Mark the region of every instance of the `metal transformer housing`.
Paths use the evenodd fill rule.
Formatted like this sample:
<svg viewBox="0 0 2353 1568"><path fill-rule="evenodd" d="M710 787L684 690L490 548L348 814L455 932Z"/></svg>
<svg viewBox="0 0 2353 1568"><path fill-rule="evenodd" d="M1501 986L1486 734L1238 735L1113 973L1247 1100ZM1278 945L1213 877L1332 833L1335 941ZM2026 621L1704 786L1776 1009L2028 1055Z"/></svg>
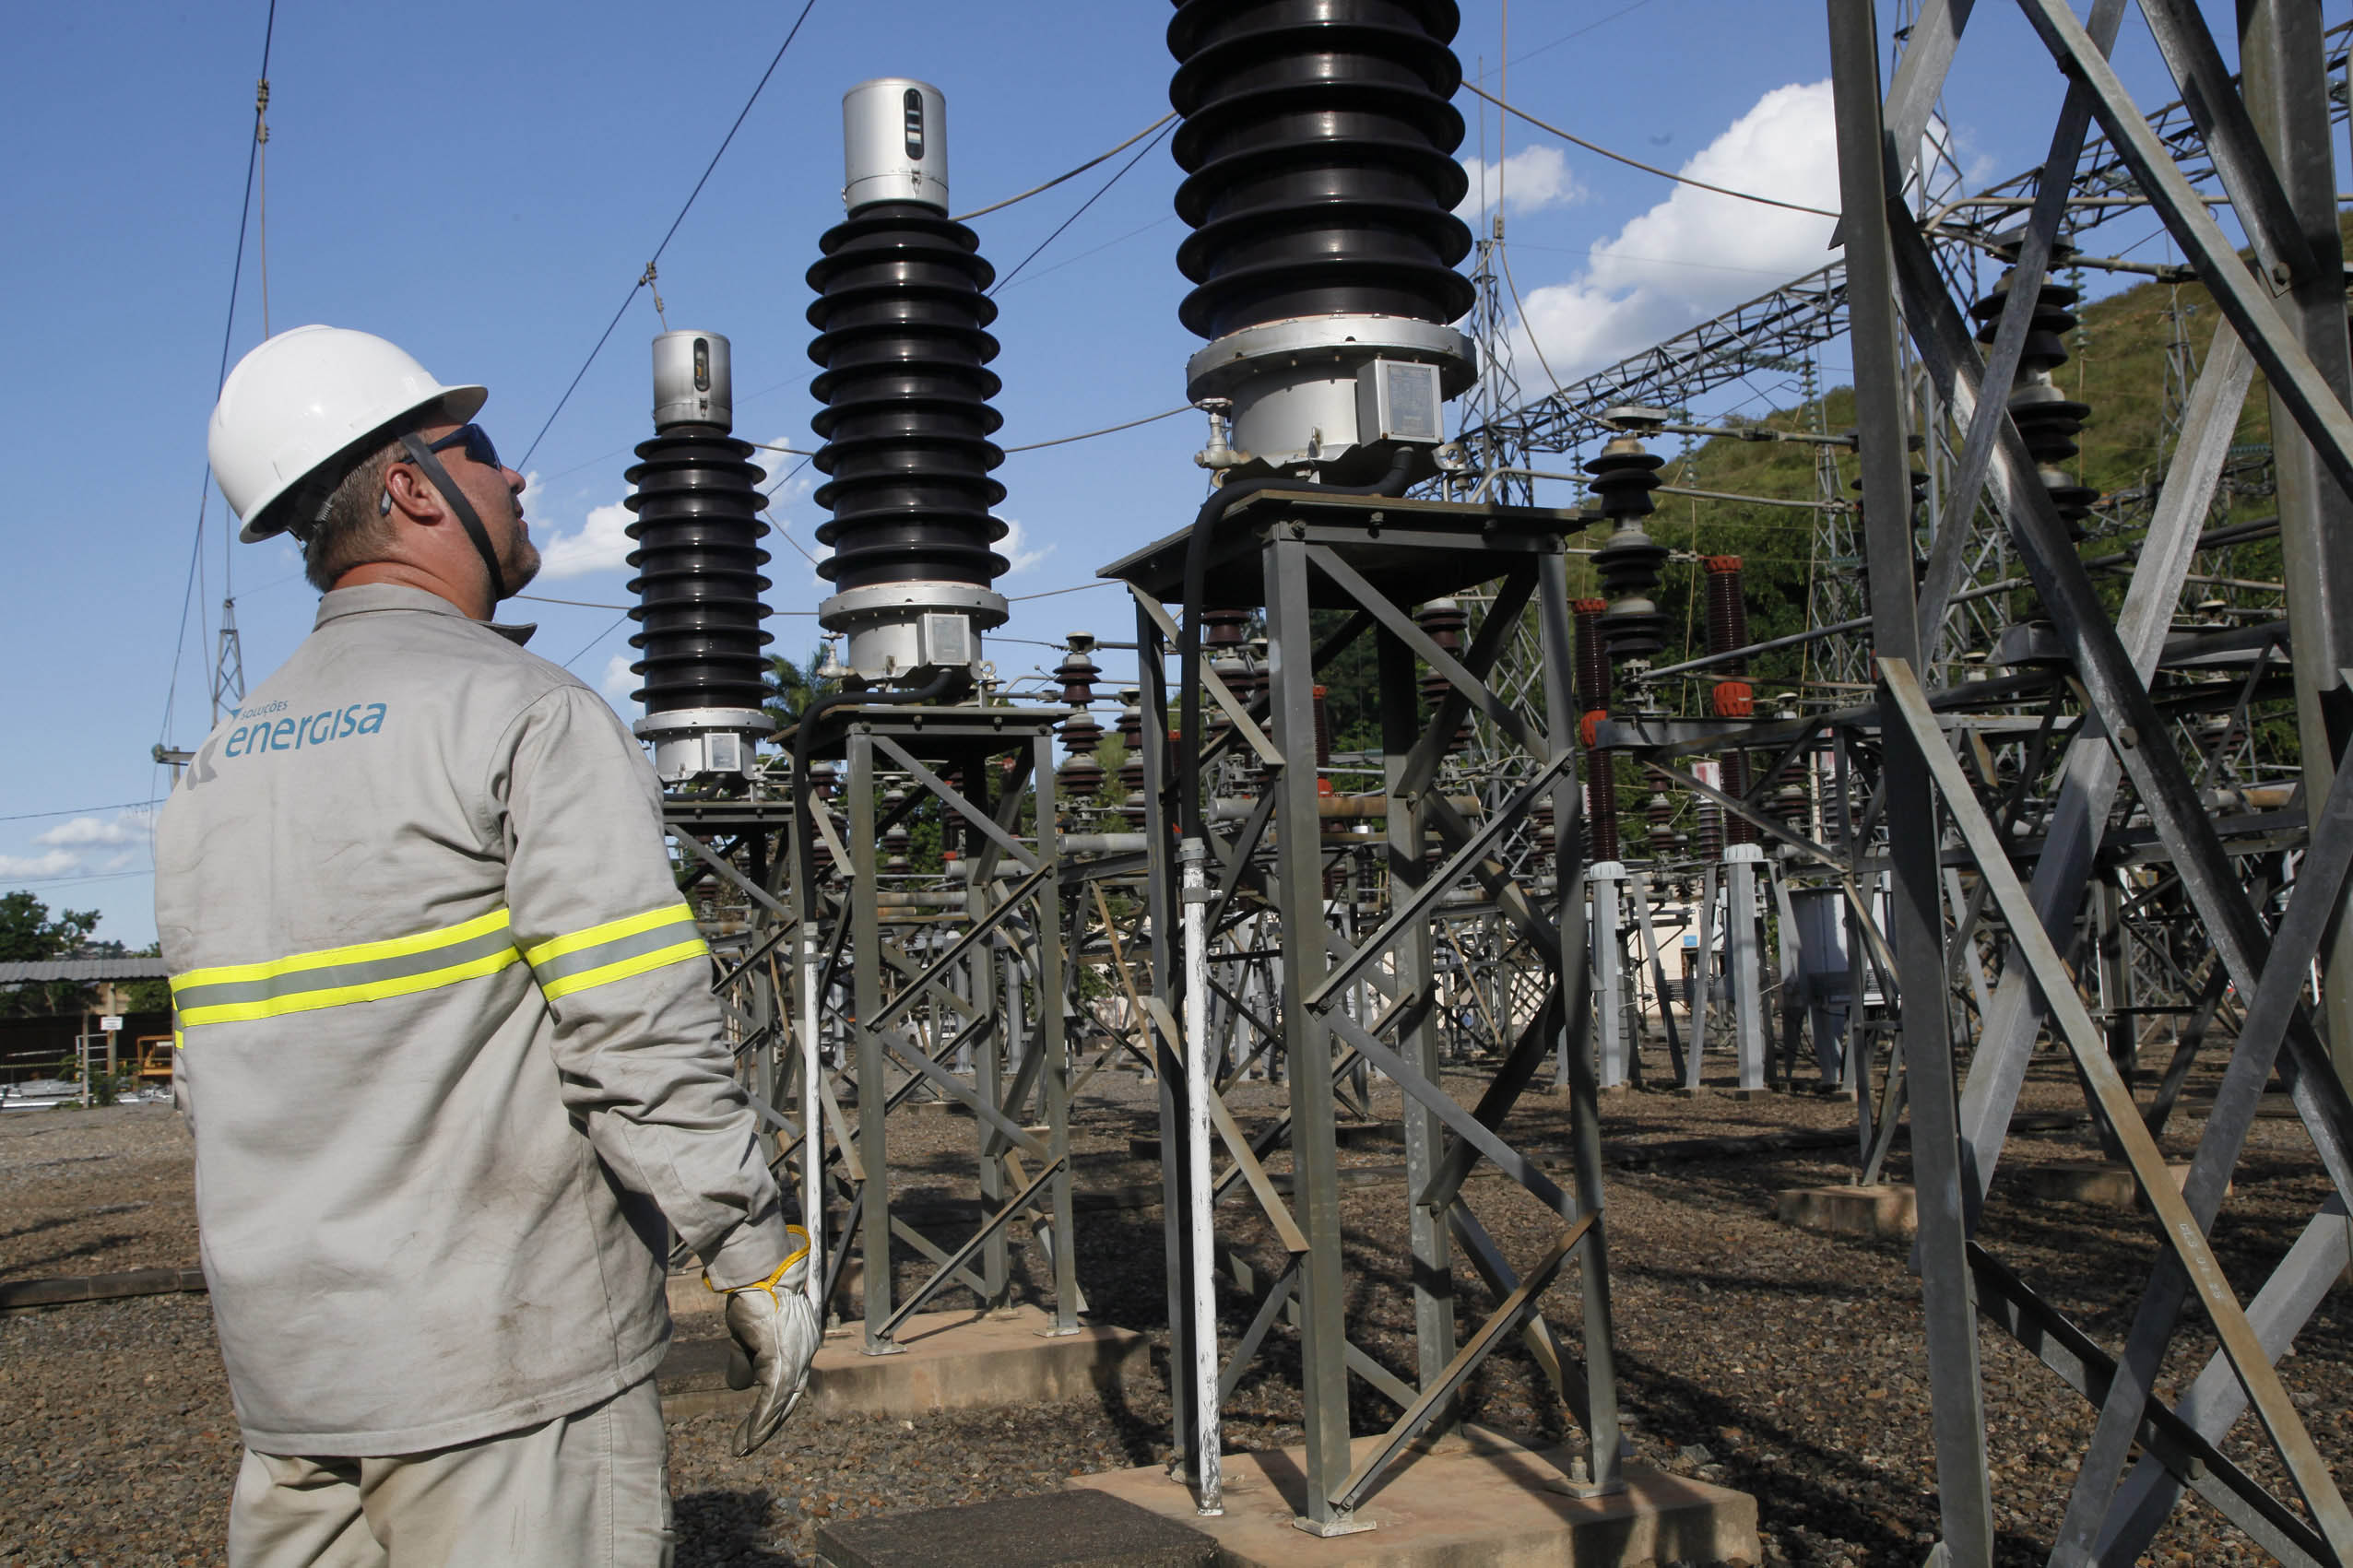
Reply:
<svg viewBox="0 0 2353 1568"><path fill-rule="evenodd" d="M915 202L948 212L949 195L944 97L935 86L910 78L885 77L861 83L845 92L843 101L845 159L844 204L849 212L877 202Z"/></svg>
<svg viewBox="0 0 2353 1568"><path fill-rule="evenodd" d="M753 738L774 728L762 706L768 695L764 591L767 587L758 483L765 472L749 460L755 448L731 435L731 365L724 336L680 330L661 335L653 343L656 435L635 449L639 461L624 476L635 489L623 502L634 515L626 531L636 545L626 560L637 573L628 585L637 601L629 613L641 628L630 639L641 656L630 667L644 682L635 695L647 708L634 733L655 744L656 772L668 783L712 773L748 774L753 762Z"/></svg>
<svg viewBox="0 0 2353 1568"><path fill-rule="evenodd" d="M1389 427L1390 366L1435 367L1444 398L1466 390L1475 375L1475 347L1449 325L1472 307L1472 285L1453 269L1470 249L1470 231L1451 212L1468 186L1455 158L1464 123L1448 100L1460 83L1460 65L1448 46L1460 22L1452 0L1178 0L1167 43L1179 63L1169 96L1185 119L1173 146L1185 178L1175 205L1193 231L1178 249L1178 267L1196 286L1179 309L1185 325L1212 341L1188 365L1188 395L1232 402L1234 446L1273 469L1314 462L1331 478L1381 465L1380 448L1398 441L1436 444L1427 429Z"/></svg>

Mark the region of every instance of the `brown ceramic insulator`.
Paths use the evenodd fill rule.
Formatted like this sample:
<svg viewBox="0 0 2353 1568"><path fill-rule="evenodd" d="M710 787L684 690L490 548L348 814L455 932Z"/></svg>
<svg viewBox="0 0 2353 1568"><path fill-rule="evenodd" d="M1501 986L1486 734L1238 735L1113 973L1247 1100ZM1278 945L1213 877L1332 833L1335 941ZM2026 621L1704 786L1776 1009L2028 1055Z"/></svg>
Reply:
<svg viewBox="0 0 2353 1568"><path fill-rule="evenodd" d="M1614 861L1620 858L1619 831L1614 768L1612 753L1603 749L1588 752L1586 800L1587 843L1590 861Z"/></svg>
<svg viewBox="0 0 2353 1568"><path fill-rule="evenodd" d="M1718 655L1746 645L1749 641L1743 588L1742 559L1737 556L1713 556L1705 558L1707 625L1709 654ZM1735 660L1720 666L1725 675L1736 676L1744 672L1745 660Z"/></svg>
<svg viewBox="0 0 2353 1568"><path fill-rule="evenodd" d="M1703 799L1697 808L1697 830L1693 837L1693 850L1696 856L1706 863L1720 860L1724 843L1724 814L1720 807Z"/></svg>
<svg viewBox="0 0 2353 1568"><path fill-rule="evenodd" d="M1416 622L1441 650L1459 659L1462 650L1469 617L1453 599L1432 600L1416 610ZM1439 671L1428 669L1419 680L1419 692L1433 716L1453 684ZM1447 750L1459 753L1469 745L1472 733L1467 712L1448 739Z"/></svg>
<svg viewBox="0 0 2353 1568"><path fill-rule="evenodd" d="M1101 744L1104 735L1102 726L1090 713L1081 710L1058 725L1058 734L1067 754L1073 757L1083 756L1092 757Z"/></svg>
<svg viewBox="0 0 2353 1568"><path fill-rule="evenodd" d="M1101 668L1083 654L1072 650L1057 666L1055 677L1061 686L1061 701L1067 705L1082 707L1093 701L1093 684L1101 675Z"/></svg>
<svg viewBox="0 0 2353 1568"><path fill-rule="evenodd" d="M1595 597L1572 601L1574 626L1573 672L1579 711L1589 713L1608 708L1611 693L1611 668L1609 649L1601 626L1602 618L1608 608L1608 602Z"/></svg>
<svg viewBox="0 0 2353 1568"><path fill-rule="evenodd" d="M1070 758L1057 773L1056 787L1057 801L1064 808L1081 804L1092 804L1100 792L1106 774L1099 762L1091 756L1078 755Z"/></svg>
<svg viewBox="0 0 2353 1568"><path fill-rule="evenodd" d="M1247 639L1250 612L1243 609L1211 609L1203 611L1201 644L1206 650L1239 649Z"/></svg>
<svg viewBox="0 0 2353 1568"><path fill-rule="evenodd" d="M1330 766L1332 753L1332 739L1327 702L1327 688L1319 684L1312 688L1316 761L1319 769Z"/></svg>
<svg viewBox="0 0 2353 1568"><path fill-rule="evenodd" d="M1649 823L1647 838L1653 858L1666 859L1673 855L1678 836L1673 824L1674 804L1664 792L1655 792L1649 800L1645 808Z"/></svg>
<svg viewBox="0 0 2353 1568"><path fill-rule="evenodd" d="M1734 750L1720 754L1720 763L1723 793L1736 799L1745 799L1751 782L1750 760L1745 751ZM1724 841L1733 845L1756 843L1756 830L1749 820L1734 813L1725 812L1723 826Z"/></svg>

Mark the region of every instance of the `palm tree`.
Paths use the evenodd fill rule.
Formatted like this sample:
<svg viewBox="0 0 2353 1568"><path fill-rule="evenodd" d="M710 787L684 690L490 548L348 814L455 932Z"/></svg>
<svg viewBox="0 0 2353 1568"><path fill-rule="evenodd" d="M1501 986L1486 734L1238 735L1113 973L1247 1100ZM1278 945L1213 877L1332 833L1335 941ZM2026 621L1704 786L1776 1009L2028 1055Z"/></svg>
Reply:
<svg viewBox="0 0 2353 1568"><path fill-rule="evenodd" d="M763 709L775 722L780 731L792 725L813 700L839 689L839 678L817 674L827 662L827 649L822 641L798 664L779 653L769 656L773 694Z"/></svg>

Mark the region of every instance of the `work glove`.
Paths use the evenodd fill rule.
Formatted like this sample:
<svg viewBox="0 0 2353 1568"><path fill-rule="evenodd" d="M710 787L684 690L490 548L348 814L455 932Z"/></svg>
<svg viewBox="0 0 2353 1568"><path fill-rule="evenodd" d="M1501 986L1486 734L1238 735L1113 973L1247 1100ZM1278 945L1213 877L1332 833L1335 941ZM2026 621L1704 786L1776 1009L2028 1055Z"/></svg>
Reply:
<svg viewBox="0 0 2353 1568"><path fill-rule="evenodd" d="M760 1281L725 1291L724 1321L734 1342L727 1375L730 1389L754 1389L753 1403L736 1434L734 1453L739 1458L756 1452L780 1429L804 1393L813 1359L822 1338L822 1326L806 1289L810 1253L807 1232L798 1226L786 1227L796 1249L774 1273Z"/></svg>

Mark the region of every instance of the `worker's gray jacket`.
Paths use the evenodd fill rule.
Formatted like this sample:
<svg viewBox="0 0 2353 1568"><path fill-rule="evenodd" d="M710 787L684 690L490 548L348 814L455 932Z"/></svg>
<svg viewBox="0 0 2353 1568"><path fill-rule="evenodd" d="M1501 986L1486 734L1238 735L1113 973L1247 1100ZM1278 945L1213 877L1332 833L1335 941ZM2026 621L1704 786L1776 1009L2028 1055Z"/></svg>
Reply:
<svg viewBox="0 0 2353 1568"><path fill-rule="evenodd" d="M246 1445L286 1455L395 1455L467 1442L584 1408L651 1374L667 1345L665 1217L724 1286L763 1279L786 1257L786 1232L747 1100L731 1079L706 951L666 857L656 781L613 712L581 681L421 589L373 584L328 594L307 640L198 749L157 828L157 919L178 1014L180 1085L195 1138L201 1254Z"/></svg>

